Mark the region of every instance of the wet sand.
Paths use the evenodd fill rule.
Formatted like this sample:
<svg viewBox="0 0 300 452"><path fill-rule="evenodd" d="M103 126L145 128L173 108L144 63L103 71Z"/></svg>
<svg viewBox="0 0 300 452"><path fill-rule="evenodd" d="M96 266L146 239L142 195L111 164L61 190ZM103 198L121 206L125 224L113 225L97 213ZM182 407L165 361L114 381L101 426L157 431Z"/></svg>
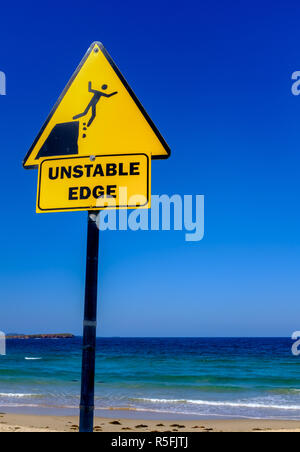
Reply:
<svg viewBox="0 0 300 452"><path fill-rule="evenodd" d="M300 432L300 421L270 420L222 420L192 421L188 420L180 421L137 420L133 419L123 419L119 418L113 419L101 418L97 417L95 420L95 432L114 432L118 433L133 432L201 432L205 433L212 432ZM10 414L0 413L0 432L78 432L78 417L66 416L44 416L16 414Z"/></svg>

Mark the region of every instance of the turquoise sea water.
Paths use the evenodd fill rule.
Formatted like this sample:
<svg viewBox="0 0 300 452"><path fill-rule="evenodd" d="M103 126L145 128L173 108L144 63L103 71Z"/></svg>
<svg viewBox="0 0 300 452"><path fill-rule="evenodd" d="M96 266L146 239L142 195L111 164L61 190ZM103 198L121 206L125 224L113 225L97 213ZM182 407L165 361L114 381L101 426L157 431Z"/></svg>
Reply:
<svg viewBox="0 0 300 452"><path fill-rule="evenodd" d="M122 416L135 414L136 417L150 416L160 418L176 417L181 418L224 418L228 417L300 419L300 357L294 357L291 352L291 339L204 339L200 338L154 339L127 339L97 339L96 406L98 414L113 413L111 409L122 409ZM77 414L79 402L81 362L81 337L67 340L9 340L7 344L7 356L0 356L0 411L52 410L56 415L65 412Z"/></svg>

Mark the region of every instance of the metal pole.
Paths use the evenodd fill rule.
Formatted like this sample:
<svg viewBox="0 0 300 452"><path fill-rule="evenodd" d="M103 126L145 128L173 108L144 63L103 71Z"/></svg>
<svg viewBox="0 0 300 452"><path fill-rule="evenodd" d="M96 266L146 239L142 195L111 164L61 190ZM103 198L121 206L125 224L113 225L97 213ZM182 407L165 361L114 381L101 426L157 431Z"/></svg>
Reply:
<svg viewBox="0 0 300 452"><path fill-rule="evenodd" d="M88 215L88 227L87 250L85 301L84 321L83 330L82 372L80 412L80 419L79 432L93 432L94 420L94 397L95 375L96 330L97 322L97 297L98 275L99 236L99 230L96 223L99 212L90 211Z"/></svg>

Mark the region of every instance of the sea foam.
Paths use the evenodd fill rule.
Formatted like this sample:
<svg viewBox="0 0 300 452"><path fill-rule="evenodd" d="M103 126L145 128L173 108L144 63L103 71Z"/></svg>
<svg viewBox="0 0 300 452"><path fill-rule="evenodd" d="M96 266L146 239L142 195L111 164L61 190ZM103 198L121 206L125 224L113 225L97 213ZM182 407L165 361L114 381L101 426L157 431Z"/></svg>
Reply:
<svg viewBox="0 0 300 452"><path fill-rule="evenodd" d="M139 401L167 404L165 403L186 404L191 404L207 406L222 407L245 408L252 408L286 410L300 410L300 405L276 405L260 403L244 402L235 402L207 401L203 400L175 399L166 399L144 398L136 399L134 400Z"/></svg>

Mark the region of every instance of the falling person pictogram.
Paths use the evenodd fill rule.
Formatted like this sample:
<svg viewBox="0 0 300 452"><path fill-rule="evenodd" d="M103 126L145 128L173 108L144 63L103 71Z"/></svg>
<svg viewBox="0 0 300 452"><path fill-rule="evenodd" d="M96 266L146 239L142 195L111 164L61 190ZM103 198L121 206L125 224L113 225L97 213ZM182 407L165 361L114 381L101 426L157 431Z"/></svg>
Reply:
<svg viewBox="0 0 300 452"><path fill-rule="evenodd" d="M119 92L115 92L108 94L102 91L96 90L92 88L92 82L89 82L88 89L88 91L94 94L91 100L86 108L83 113L77 115L73 117L73 120L75 120L83 117L87 115L90 109L92 110L92 115L88 123L87 122L87 127L90 127L94 120L96 116L96 107L101 97L105 97L108 98L113 96L117 94ZM108 86L104 84L102 87L102 90L107 90Z"/></svg>

